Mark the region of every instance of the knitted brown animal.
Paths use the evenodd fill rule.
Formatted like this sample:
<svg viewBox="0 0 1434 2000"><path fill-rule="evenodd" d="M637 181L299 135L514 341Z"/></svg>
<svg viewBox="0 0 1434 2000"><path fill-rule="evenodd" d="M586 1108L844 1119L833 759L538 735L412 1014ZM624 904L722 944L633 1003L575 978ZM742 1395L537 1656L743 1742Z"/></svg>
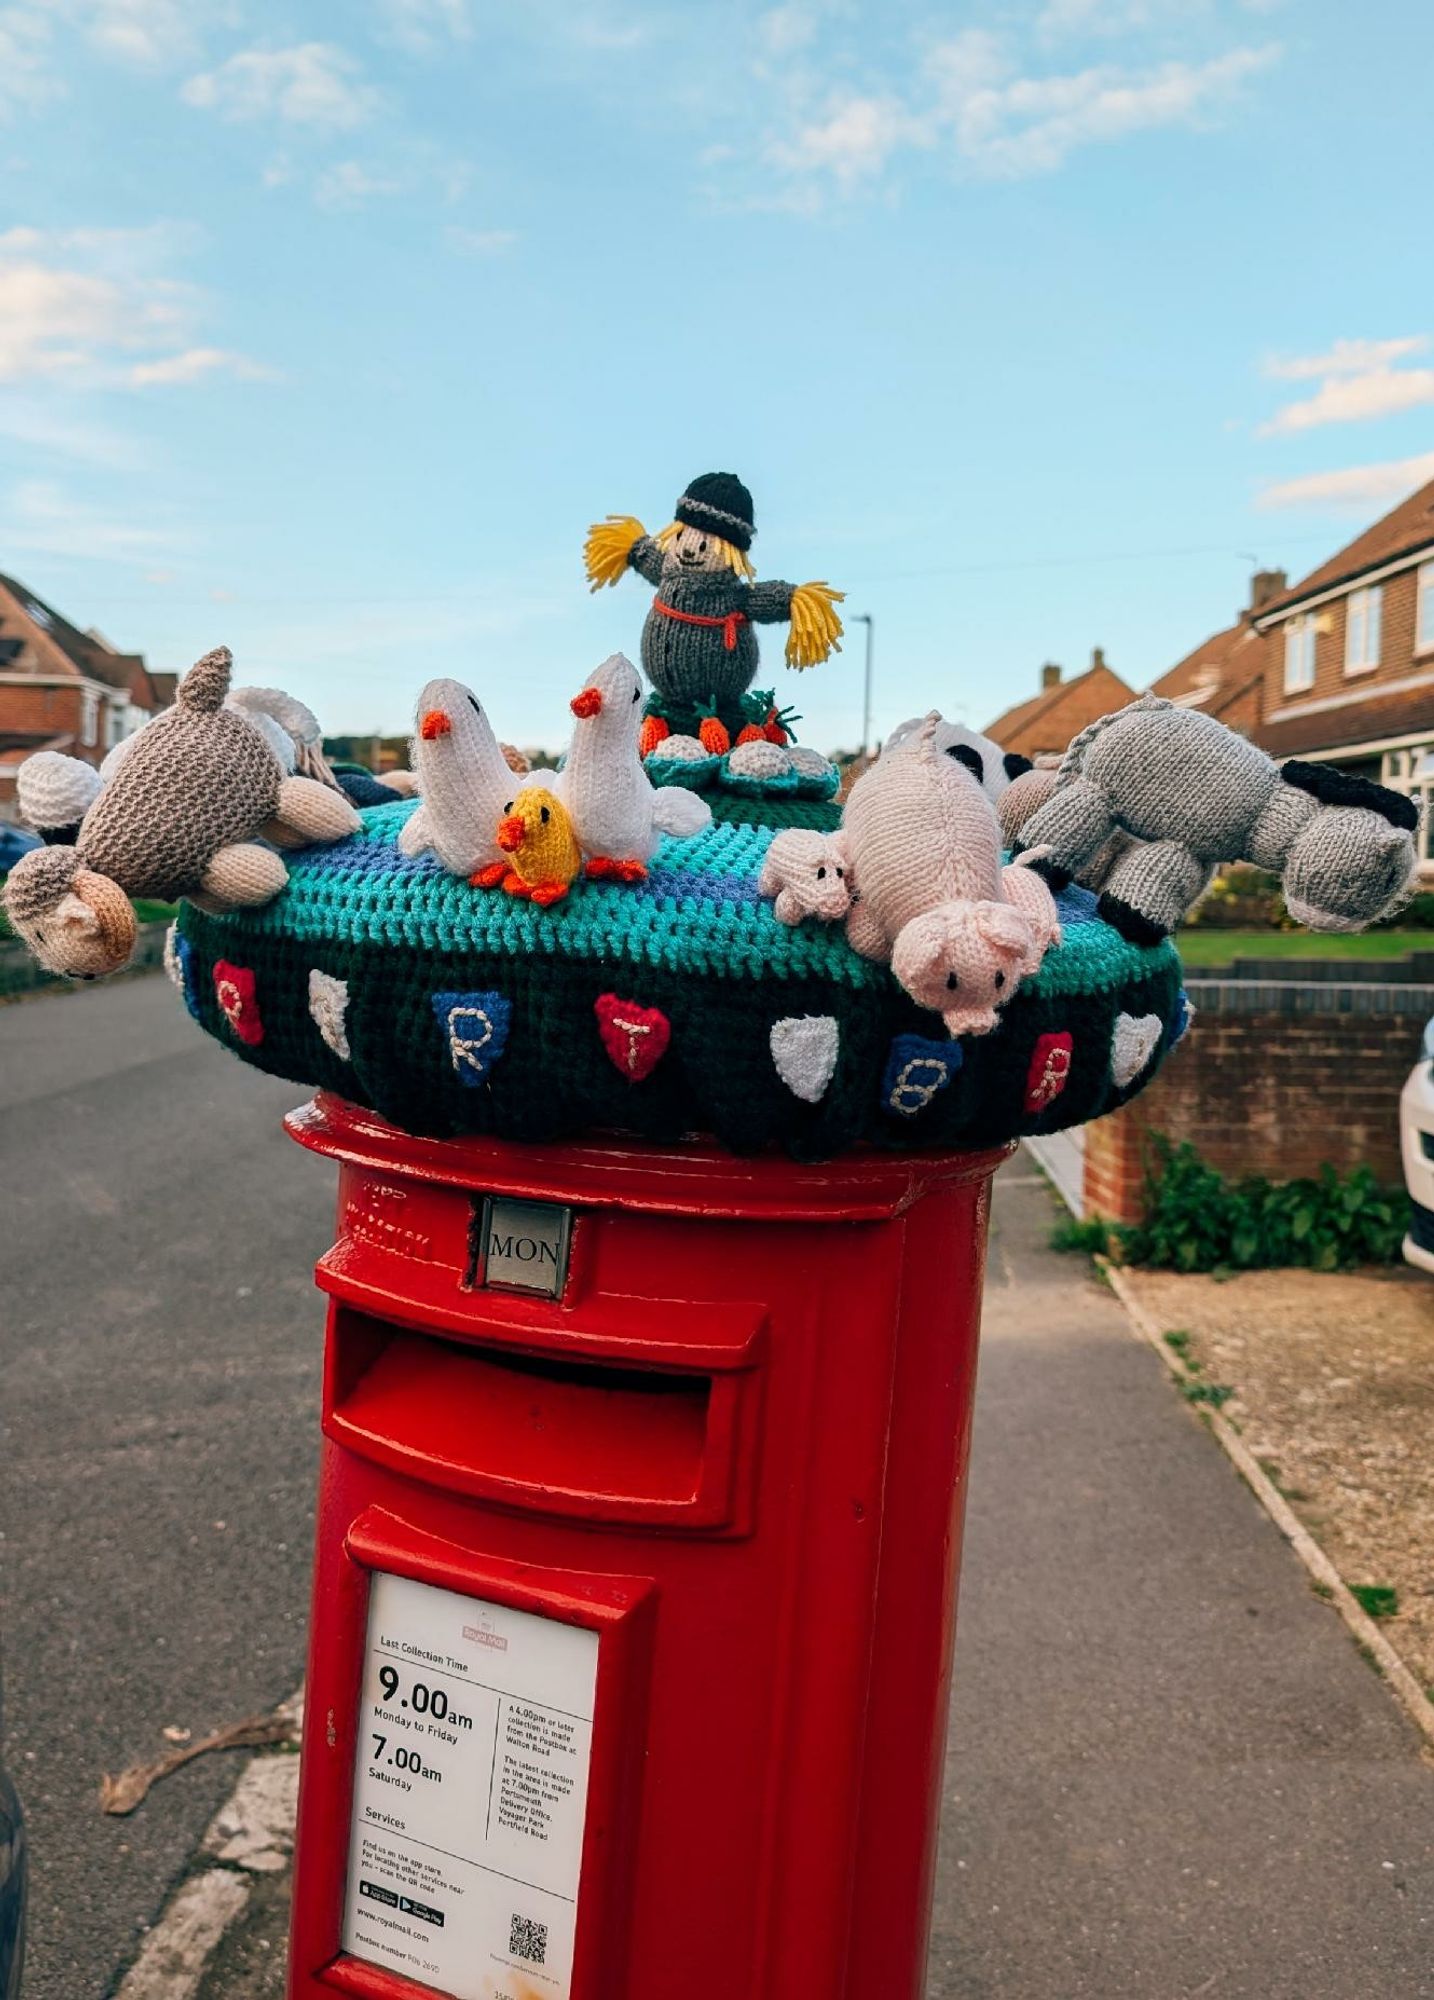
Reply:
<svg viewBox="0 0 1434 2000"><path fill-rule="evenodd" d="M291 845L338 840L359 828L358 815L342 794L311 778L286 775L274 752L245 718L224 706L233 661L222 647L202 658L180 681L175 706L144 729L86 813L73 846L49 846L26 854L10 873L3 900L11 924L46 969L76 978L95 978L120 969L129 958L137 933L130 897L171 901L186 895L212 909L268 902L289 880L283 861L260 838Z"/></svg>

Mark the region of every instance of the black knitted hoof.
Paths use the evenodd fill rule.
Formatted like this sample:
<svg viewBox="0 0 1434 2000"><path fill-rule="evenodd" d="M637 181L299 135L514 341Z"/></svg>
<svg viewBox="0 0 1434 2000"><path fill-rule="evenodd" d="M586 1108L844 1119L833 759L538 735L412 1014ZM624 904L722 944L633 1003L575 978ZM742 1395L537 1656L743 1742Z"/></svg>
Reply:
<svg viewBox="0 0 1434 2000"><path fill-rule="evenodd" d="M1032 872L1042 878L1054 893L1059 893L1069 886L1073 878L1070 871L1046 858L1040 858L1026 864ZM1019 857L1024 851L1018 843L1013 852L1013 857Z"/></svg>
<svg viewBox="0 0 1434 2000"><path fill-rule="evenodd" d="M1143 947L1157 946L1167 938L1169 932L1120 898L1103 891L1097 901L1097 915L1114 929L1129 943Z"/></svg>

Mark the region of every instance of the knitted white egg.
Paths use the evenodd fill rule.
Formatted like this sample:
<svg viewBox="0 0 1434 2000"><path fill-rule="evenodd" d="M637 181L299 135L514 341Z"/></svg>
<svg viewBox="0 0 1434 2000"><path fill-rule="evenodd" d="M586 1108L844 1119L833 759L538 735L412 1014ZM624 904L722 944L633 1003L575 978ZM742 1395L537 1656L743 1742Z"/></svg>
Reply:
<svg viewBox="0 0 1434 2000"><path fill-rule="evenodd" d="M660 761L680 761L694 762L706 760L711 754L695 735L673 734L662 740L651 754Z"/></svg>
<svg viewBox="0 0 1434 2000"><path fill-rule="evenodd" d="M791 767L801 775L812 778L826 778L835 767L822 754L807 746L794 745L788 747L787 752Z"/></svg>
<svg viewBox="0 0 1434 2000"><path fill-rule="evenodd" d="M737 745L729 754L728 767L736 775L752 778L767 779L784 775L792 768L792 759L787 749L763 739Z"/></svg>

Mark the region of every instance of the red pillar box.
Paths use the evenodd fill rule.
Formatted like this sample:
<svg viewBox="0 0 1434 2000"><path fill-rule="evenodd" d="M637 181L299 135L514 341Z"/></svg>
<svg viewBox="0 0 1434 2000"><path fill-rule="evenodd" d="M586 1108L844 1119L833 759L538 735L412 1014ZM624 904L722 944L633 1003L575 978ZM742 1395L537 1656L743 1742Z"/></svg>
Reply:
<svg viewBox="0 0 1434 2000"><path fill-rule="evenodd" d="M324 1435L289 1993L463 2000L918 2000L923 1984L990 1177L1003 1154L853 1155L819 1167L684 1147L419 1140L323 1095L289 1121L295 1138L340 1160L338 1240L317 1267L330 1302L323 1408Z"/></svg>

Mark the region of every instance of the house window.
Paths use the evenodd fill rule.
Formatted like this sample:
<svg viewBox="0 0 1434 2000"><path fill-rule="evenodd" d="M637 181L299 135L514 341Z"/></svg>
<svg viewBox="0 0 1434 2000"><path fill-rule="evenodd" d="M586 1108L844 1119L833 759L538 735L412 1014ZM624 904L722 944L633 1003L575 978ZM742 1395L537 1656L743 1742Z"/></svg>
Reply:
<svg viewBox="0 0 1434 2000"><path fill-rule="evenodd" d="M86 747L93 747L97 740L98 708L99 704L97 693L92 689L86 688L81 691L80 729L81 744Z"/></svg>
<svg viewBox="0 0 1434 2000"><path fill-rule="evenodd" d="M1434 562L1425 562L1418 571L1416 626L1416 651L1434 650Z"/></svg>
<svg viewBox="0 0 1434 2000"><path fill-rule="evenodd" d="M1313 687L1315 680L1316 625L1313 617L1307 615L1291 619L1285 627L1284 689L1287 694L1306 691Z"/></svg>
<svg viewBox="0 0 1434 2000"><path fill-rule="evenodd" d="M1380 654L1382 591L1378 586L1352 592L1347 601L1345 673L1352 674L1370 671L1378 666Z"/></svg>

